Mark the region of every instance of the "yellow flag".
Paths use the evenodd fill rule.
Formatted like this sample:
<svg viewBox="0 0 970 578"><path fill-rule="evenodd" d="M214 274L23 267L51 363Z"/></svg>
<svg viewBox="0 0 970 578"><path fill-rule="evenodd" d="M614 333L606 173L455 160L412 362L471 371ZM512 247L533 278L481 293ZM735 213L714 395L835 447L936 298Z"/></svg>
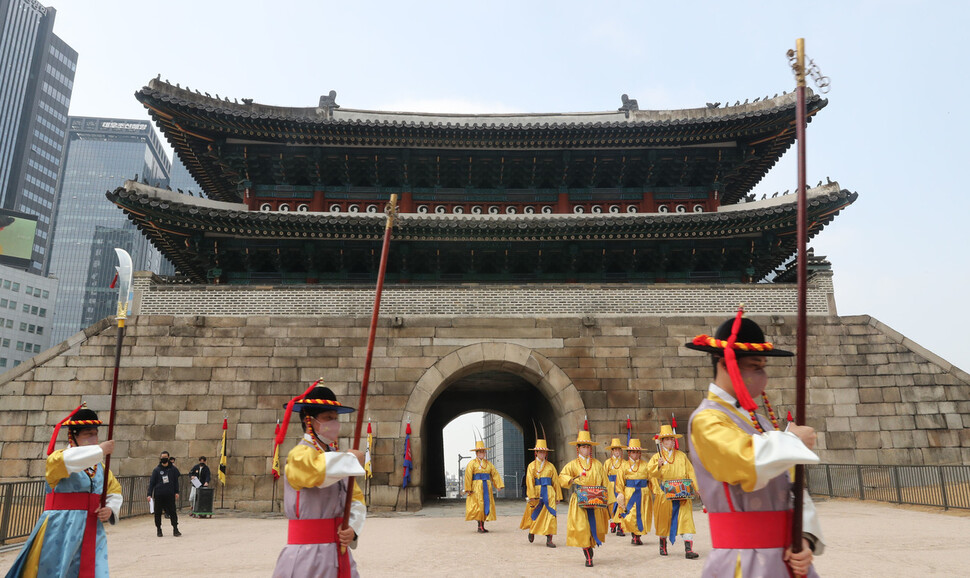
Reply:
<svg viewBox="0 0 970 578"><path fill-rule="evenodd" d="M367 442L365 456L365 460L364 467L366 474L365 478L371 478L373 474L372 471L371 455L372 441L372 430L370 422L368 422L367 437Z"/></svg>
<svg viewBox="0 0 970 578"><path fill-rule="evenodd" d="M220 482L224 485L226 484L227 462L227 457L228 453L227 448L227 419L224 418L222 438L220 453L221 453L220 458L219 472L218 474Z"/></svg>

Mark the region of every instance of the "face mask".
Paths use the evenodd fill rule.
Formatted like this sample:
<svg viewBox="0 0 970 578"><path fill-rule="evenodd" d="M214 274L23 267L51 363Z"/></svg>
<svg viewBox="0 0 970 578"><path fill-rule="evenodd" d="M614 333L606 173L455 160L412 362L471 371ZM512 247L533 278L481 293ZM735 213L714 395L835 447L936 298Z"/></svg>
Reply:
<svg viewBox="0 0 970 578"><path fill-rule="evenodd" d="M336 420L332 420L324 422L315 420L314 427L314 431L321 441L327 444L333 443L339 435L340 423Z"/></svg>
<svg viewBox="0 0 970 578"><path fill-rule="evenodd" d="M166 465L169 463L169 459L165 458L163 458L159 460L161 465Z"/></svg>

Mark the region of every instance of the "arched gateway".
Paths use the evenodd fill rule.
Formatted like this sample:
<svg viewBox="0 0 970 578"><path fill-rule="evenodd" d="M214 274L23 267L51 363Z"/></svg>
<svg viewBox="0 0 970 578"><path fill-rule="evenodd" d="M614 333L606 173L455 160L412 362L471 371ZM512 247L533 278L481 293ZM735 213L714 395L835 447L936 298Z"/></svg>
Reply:
<svg viewBox="0 0 970 578"><path fill-rule="evenodd" d="M522 426L526 447L530 447L535 438L531 428L533 418L543 424L551 447L558 451L566 449L565 441L578 423L582 422L585 410L580 394L564 371L538 352L514 343L502 342L482 342L465 346L445 356L429 368L417 382L405 407L405 413L412 421L413 484L420 488L423 496L444 495L444 464L442 460L442 430L453 418L470 411L489 411L506 416Z"/></svg>

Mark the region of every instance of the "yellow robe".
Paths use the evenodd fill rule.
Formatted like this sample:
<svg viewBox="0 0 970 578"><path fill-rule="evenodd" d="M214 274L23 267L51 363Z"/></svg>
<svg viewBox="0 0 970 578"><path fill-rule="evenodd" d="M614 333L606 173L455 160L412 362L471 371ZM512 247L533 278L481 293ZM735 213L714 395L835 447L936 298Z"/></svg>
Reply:
<svg viewBox="0 0 970 578"><path fill-rule="evenodd" d="M608 488L609 502L608 511L613 513L610 522L621 523L623 518L623 510L616 505L616 494L623 492L623 487L622 472L627 461L621 457L615 458L611 456L603 462L604 468L608 476L615 476L614 483Z"/></svg>
<svg viewBox="0 0 970 578"><path fill-rule="evenodd" d="M466 492L471 492L466 499L466 521L491 521L496 520L496 507L494 495L494 489L504 489L504 482L494 466L486 459L475 459L465 468L464 485ZM485 494L483 487L485 480L475 478L476 474L489 476L488 487L489 513L485 514Z"/></svg>
<svg viewBox="0 0 970 578"><path fill-rule="evenodd" d="M557 511L557 503L563 500L559 479L556 469L548 460L544 461L540 468L538 460L534 460L527 468L526 481L526 495L529 499L519 529L528 529L530 534L539 535L555 535L557 531L557 518L539 501L543 486L538 483L539 478L551 478L551 485L546 486L548 506ZM537 506L542 508L535 520L531 518Z"/></svg>
<svg viewBox="0 0 970 578"><path fill-rule="evenodd" d="M661 464L661 453L655 454L648 463L648 468L651 477L658 480L692 479L694 490L697 491L697 481L692 464L686 454L678 450L663 451L666 463ZM655 526L657 535L662 537L669 536L672 518L673 504L660 489L658 485L655 501ZM694 534L695 530L692 511L693 507L692 500L679 500L680 504L678 513L677 534Z"/></svg>
<svg viewBox="0 0 970 578"><path fill-rule="evenodd" d="M573 485L582 486L602 486L608 488L609 482L606 472L601 462L591 457L588 463L580 456L563 466L559 477L559 481L562 488L568 488ZM567 520L567 546L586 548L593 547L597 545L591 533L587 510L578 506L576 492L570 498ZM605 539L608 528L609 515L606 508L597 508L593 510L597 537L601 543Z"/></svg>
<svg viewBox="0 0 970 578"><path fill-rule="evenodd" d="M624 530L633 534L642 535L649 533L653 517L653 502L650 484L650 476L646 461L640 459L635 462L627 459L623 474L623 489L626 500L626 513L623 518ZM631 499L637 489L632 483L643 484L640 488L640 508L635 508ZM638 528L638 521L642 528Z"/></svg>

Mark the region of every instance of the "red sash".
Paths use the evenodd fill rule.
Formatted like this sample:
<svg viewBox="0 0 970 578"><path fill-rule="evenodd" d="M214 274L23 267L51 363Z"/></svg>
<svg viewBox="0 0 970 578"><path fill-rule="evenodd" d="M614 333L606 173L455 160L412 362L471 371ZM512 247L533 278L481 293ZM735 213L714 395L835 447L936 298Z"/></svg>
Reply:
<svg viewBox="0 0 970 578"><path fill-rule="evenodd" d="M713 548L724 549L743 549L786 548L791 542L791 531L792 511L723 512L718 513L710 512L709 519Z"/></svg>
<svg viewBox="0 0 970 578"><path fill-rule="evenodd" d="M61 493L53 492L46 495L45 500L45 511L60 510L76 510L87 511L84 533L82 541L79 578L91 578L95 576L97 522L96 510L100 507L100 495L87 492Z"/></svg>
<svg viewBox="0 0 970 578"><path fill-rule="evenodd" d="M315 544L337 544L338 552L339 578L350 578L350 561L348 549L339 547L337 532L343 521L343 517L338 518L316 519L290 519L288 527L288 544L294 545Z"/></svg>

